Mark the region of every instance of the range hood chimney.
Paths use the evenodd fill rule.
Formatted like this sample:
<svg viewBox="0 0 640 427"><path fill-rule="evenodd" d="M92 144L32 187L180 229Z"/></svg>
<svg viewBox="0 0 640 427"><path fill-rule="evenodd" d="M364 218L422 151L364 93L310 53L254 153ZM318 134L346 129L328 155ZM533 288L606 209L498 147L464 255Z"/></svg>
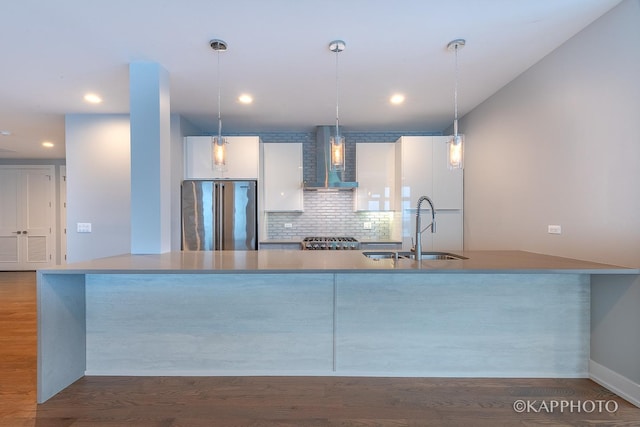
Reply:
<svg viewBox="0 0 640 427"><path fill-rule="evenodd" d="M357 182L342 181L342 172L330 171L330 141L332 127L328 126L318 126L316 130L315 152L316 158L316 182L304 182L304 190L313 191L350 191L359 186Z"/></svg>

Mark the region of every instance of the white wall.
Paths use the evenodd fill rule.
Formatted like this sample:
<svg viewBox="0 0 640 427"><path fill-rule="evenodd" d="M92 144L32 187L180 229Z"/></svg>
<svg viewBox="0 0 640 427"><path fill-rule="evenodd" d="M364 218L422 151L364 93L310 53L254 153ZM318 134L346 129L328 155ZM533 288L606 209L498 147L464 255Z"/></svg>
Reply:
<svg viewBox="0 0 640 427"><path fill-rule="evenodd" d="M67 225L68 263L131 252L130 163L130 132L128 115L67 115L66 122L68 193ZM171 250L180 250L180 185L183 179L183 136L196 135L200 132L193 124L177 115L171 115L171 140L170 147L171 177ZM93 226L90 234L76 233L76 222L91 222Z"/></svg>
<svg viewBox="0 0 640 427"><path fill-rule="evenodd" d="M67 163L67 262L75 262L130 252L130 135L128 115L67 115L65 121ZM77 233L77 222L92 223L92 233Z"/></svg>
<svg viewBox="0 0 640 427"><path fill-rule="evenodd" d="M531 68L463 118L460 129L466 134L465 169L465 249L518 249L640 268L640 48L640 0L626 0ZM591 375L640 406L640 281L639 276L623 277L593 276L591 293L591 361L597 364L599 372ZM561 224L563 233L559 235L547 234L549 224Z"/></svg>
<svg viewBox="0 0 640 427"><path fill-rule="evenodd" d="M627 0L531 68L465 117L460 125L467 138L465 178L465 245L467 249L519 249L630 266L640 266L640 119L640 48L640 1ZM546 230L549 224L562 224L563 235L549 235Z"/></svg>

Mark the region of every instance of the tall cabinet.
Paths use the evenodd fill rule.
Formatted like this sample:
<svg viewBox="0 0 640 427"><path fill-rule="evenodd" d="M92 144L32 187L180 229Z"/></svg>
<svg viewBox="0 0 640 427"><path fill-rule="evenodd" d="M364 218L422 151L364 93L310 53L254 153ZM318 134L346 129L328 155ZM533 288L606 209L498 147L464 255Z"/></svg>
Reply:
<svg viewBox="0 0 640 427"><path fill-rule="evenodd" d="M396 182L396 207L402 217L402 240L404 249L414 245L416 208L417 202L421 196L426 195L433 201L436 212L436 233L429 230L422 234L422 250L443 251L459 251L463 249L463 170L449 170L447 166L447 136L403 136L396 143ZM422 225L427 226L431 219L431 212L428 203L423 203L421 207Z"/></svg>
<svg viewBox="0 0 640 427"><path fill-rule="evenodd" d="M55 263L54 252L54 193L54 166L0 166L0 234L0 270L35 270Z"/></svg>

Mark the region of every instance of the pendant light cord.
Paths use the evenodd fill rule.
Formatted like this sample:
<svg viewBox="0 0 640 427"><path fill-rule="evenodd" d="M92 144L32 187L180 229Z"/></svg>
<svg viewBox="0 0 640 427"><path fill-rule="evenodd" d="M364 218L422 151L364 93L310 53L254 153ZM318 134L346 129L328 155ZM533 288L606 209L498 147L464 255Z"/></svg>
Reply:
<svg viewBox="0 0 640 427"><path fill-rule="evenodd" d="M217 54L217 75L218 97L218 137L219 139L218 144L222 144L222 135L221 131L222 127L221 116L221 88L220 81L221 83L220 72L220 52L218 49Z"/></svg>
<svg viewBox="0 0 640 427"><path fill-rule="evenodd" d="M339 137L339 66L338 62L339 50L336 50L336 105L336 141L338 141Z"/></svg>
<svg viewBox="0 0 640 427"><path fill-rule="evenodd" d="M455 70L454 74L455 78L454 89L454 136L457 137L458 135L458 49L459 47L457 43L455 46Z"/></svg>

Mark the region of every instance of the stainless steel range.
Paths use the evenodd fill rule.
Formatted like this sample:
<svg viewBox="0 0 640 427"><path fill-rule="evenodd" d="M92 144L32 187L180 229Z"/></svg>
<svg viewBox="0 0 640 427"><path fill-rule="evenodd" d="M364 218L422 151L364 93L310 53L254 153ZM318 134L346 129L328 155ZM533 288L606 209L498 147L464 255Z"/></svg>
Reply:
<svg viewBox="0 0 640 427"><path fill-rule="evenodd" d="M360 243L354 237L305 237L302 242L302 250L355 250L360 248Z"/></svg>

